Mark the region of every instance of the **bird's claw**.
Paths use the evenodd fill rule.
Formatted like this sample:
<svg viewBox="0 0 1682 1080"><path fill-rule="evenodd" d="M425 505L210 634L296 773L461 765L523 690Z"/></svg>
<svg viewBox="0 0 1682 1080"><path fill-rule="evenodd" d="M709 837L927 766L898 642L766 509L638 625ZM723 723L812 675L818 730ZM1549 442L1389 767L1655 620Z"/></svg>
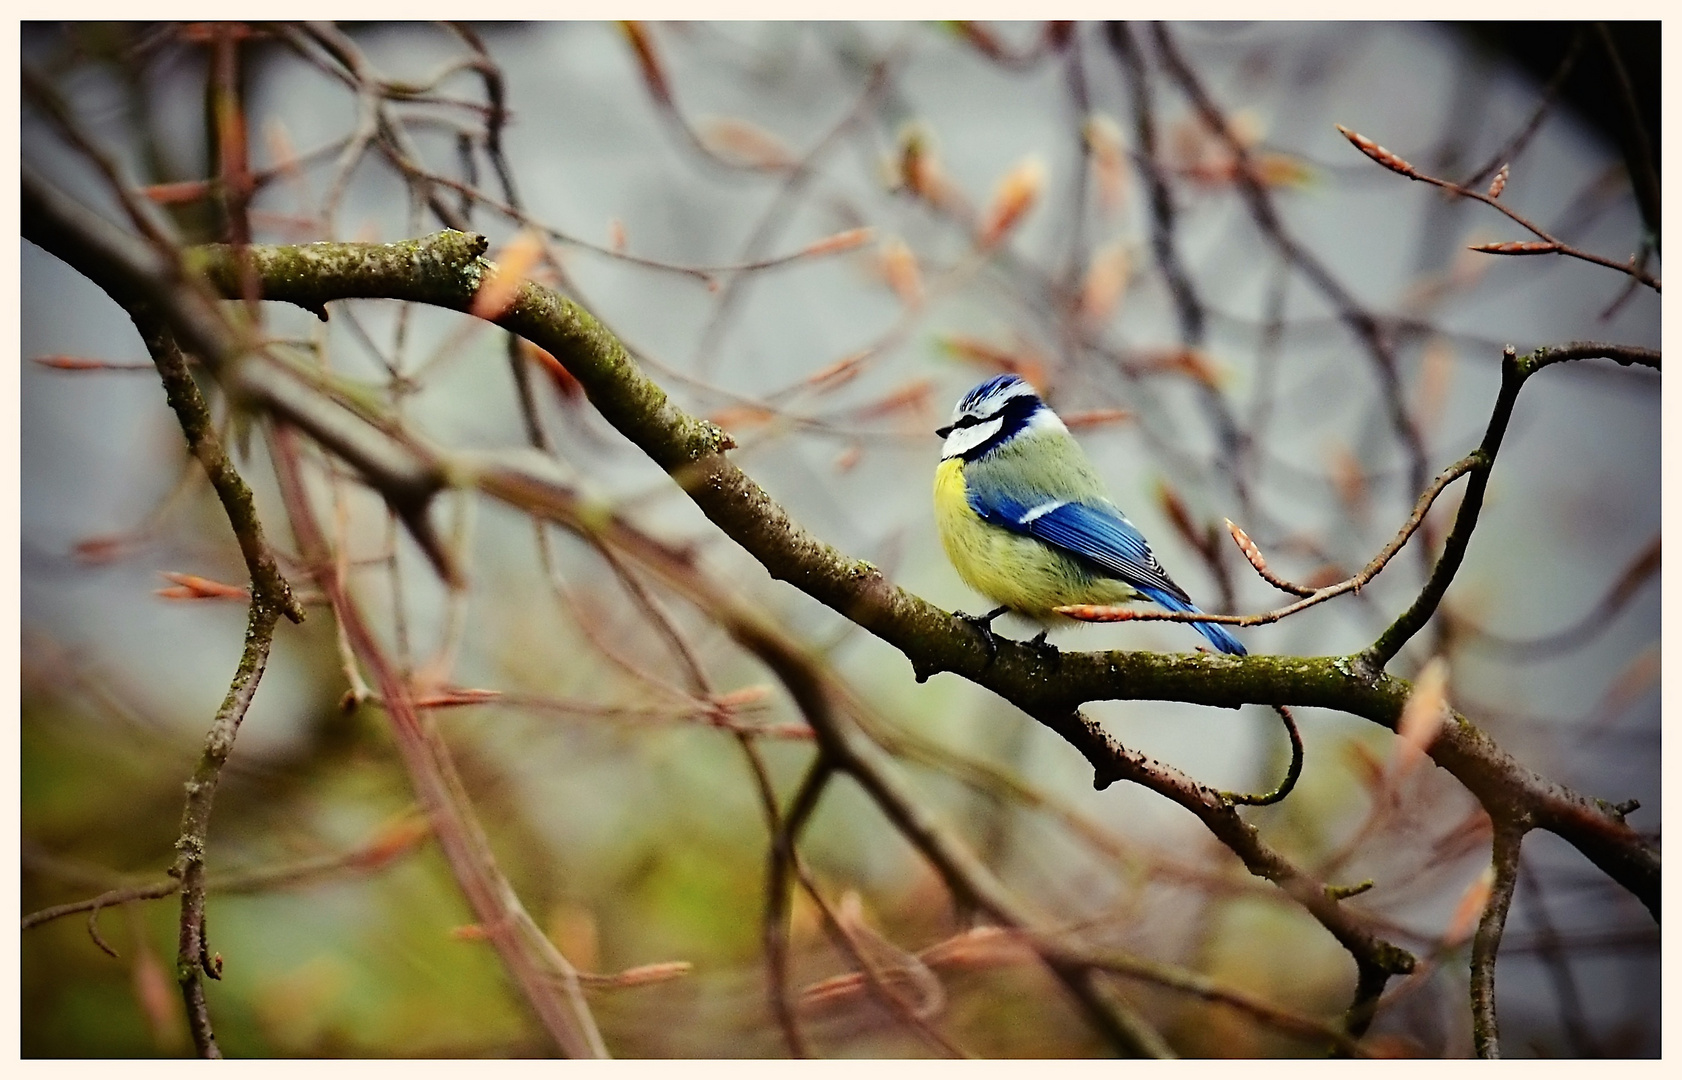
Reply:
<svg viewBox="0 0 1682 1080"><path fill-rule="evenodd" d="M1060 667L1061 657L1060 649L1047 641L1049 629L1045 629L1025 644L1037 651L1054 669Z"/></svg>
<svg viewBox="0 0 1682 1080"><path fill-rule="evenodd" d="M989 666L997 657L997 638L990 625L992 621L1009 609L1005 607L1000 607L984 615L971 615L962 611L955 611L954 616L968 624L980 634L987 653Z"/></svg>

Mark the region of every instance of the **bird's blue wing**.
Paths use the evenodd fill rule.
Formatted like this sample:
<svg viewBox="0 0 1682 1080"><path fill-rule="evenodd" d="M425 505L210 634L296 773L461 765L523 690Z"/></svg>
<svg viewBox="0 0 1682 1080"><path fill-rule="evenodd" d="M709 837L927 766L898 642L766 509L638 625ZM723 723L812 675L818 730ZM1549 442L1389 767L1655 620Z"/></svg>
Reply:
<svg viewBox="0 0 1682 1080"><path fill-rule="evenodd" d="M1183 602L1190 602L1186 593L1166 575L1142 534L1114 509L1082 502L1047 499L1033 506L984 488L972 487L969 493L971 506L984 520L1022 534L1028 535L1075 555L1148 594L1161 593Z"/></svg>
<svg viewBox="0 0 1682 1080"><path fill-rule="evenodd" d="M1166 574L1140 531L1112 507L1074 501L1049 499L1032 506L983 488L970 490L970 505L984 520L1041 541L1075 555L1128 584L1159 605L1173 611L1200 613L1186 593ZM1218 624L1193 623L1194 627L1220 651L1235 655L1246 655L1246 648Z"/></svg>
<svg viewBox="0 0 1682 1080"><path fill-rule="evenodd" d="M1143 535L1120 514L1106 508L1072 501L1035 515L1022 526L1028 534L1087 559L1149 595L1160 593L1189 603L1188 595L1171 580L1156 559Z"/></svg>

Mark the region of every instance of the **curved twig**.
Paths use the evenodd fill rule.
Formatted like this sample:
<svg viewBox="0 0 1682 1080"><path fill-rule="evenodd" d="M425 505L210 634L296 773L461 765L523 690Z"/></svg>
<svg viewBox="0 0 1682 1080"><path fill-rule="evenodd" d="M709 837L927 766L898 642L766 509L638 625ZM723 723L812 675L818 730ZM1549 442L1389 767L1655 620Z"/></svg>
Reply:
<svg viewBox="0 0 1682 1080"><path fill-rule="evenodd" d="M1270 611L1251 615L1228 615L1100 605L1067 605L1054 610L1081 621L1098 622L1144 621L1203 622L1245 626L1267 625L1349 592L1357 592L1381 572L1424 522L1426 514L1445 488L1455 480L1479 467L1475 453L1454 463L1437 476L1416 502L1415 508L1393 539L1358 574L1319 589L1309 589L1278 578L1266 569L1265 561L1257 568L1256 563L1260 556L1246 534L1229 522L1235 541L1262 578L1281 590L1301 596L1301 600Z"/></svg>
<svg viewBox="0 0 1682 1080"><path fill-rule="evenodd" d="M1259 795L1250 795L1227 792L1219 792L1221 796L1234 804L1257 806L1273 805L1283 800L1294 788L1300 776L1304 761L1304 750L1302 740L1293 715L1288 707L1283 705L1273 705L1274 709L1284 724L1291 746L1291 759L1285 776L1277 788L1270 792Z"/></svg>

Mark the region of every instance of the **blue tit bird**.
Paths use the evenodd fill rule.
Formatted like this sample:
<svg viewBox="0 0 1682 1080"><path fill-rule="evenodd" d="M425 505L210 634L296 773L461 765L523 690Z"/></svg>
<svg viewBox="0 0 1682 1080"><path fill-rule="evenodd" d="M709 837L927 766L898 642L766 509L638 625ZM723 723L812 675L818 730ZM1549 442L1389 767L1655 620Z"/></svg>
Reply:
<svg viewBox="0 0 1682 1080"><path fill-rule="evenodd" d="M1175 612L1200 612L1185 592L1167 575L1142 534L1107 497L1094 467L1059 418L1021 378L1004 374L977 385L956 404L950 424L936 431L945 441L935 479L934 497L938 527L947 555L965 582L1000 606L983 617L962 616L983 632L992 653L991 621L1009 611L1048 626L1066 619L1053 609L1074 604L1112 605L1147 600ZM1246 648L1219 624L1199 622L1192 624L1220 652L1246 656ZM1044 629L1032 642L1044 647Z"/></svg>

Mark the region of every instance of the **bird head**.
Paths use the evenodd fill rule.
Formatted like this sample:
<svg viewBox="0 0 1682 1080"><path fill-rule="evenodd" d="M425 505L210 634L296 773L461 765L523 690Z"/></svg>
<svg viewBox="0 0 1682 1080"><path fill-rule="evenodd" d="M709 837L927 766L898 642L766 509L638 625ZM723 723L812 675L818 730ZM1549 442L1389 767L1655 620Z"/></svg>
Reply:
<svg viewBox="0 0 1682 1080"><path fill-rule="evenodd" d="M935 432L945 440L942 452L942 460L960 457L970 462L984 456L1031 427L1052 426L1062 430L1063 425L1029 385L1016 375L1007 374L995 377L974 387L960 399L953 411L951 423Z"/></svg>

